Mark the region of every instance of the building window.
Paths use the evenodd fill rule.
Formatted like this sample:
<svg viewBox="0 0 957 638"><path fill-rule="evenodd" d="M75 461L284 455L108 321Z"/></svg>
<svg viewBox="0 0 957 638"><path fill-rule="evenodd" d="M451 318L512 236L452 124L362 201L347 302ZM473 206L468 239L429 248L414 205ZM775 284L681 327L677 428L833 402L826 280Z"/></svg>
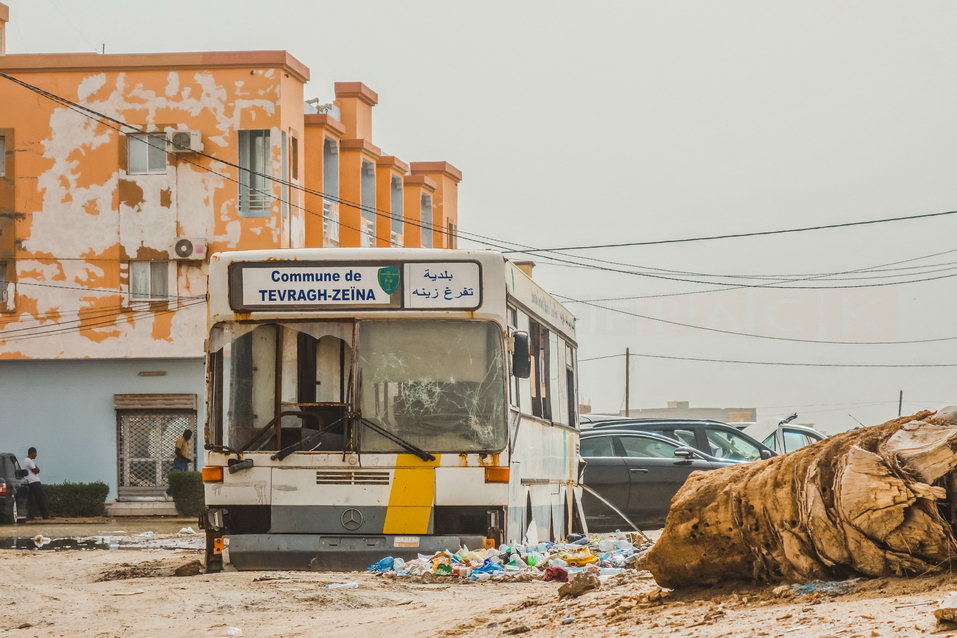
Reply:
<svg viewBox="0 0 957 638"><path fill-rule="evenodd" d="M194 433L190 446L191 459L195 467L197 449L201 449L201 442L197 436L197 416L195 410L122 409L117 411L118 495L126 497L139 497L162 496L168 481L168 474L173 468L172 450L177 440L186 429Z"/></svg>
<svg viewBox="0 0 957 638"><path fill-rule="evenodd" d="M162 261L133 261L130 268L131 276L130 293L133 300L153 299L168 299L168 262Z"/></svg>
<svg viewBox="0 0 957 638"><path fill-rule="evenodd" d="M402 246L403 242L402 236L404 227L404 205L403 182L400 177L395 176L391 178L390 208L392 217L391 232L391 242L392 246L398 247Z"/></svg>
<svg viewBox="0 0 957 638"><path fill-rule="evenodd" d="M324 242L326 247L339 247L339 225L337 201L339 192L338 185L339 172L338 147L335 140L326 137L324 141L323 154L323 182L322 191L327 197L323 199L323 222Z"/></svg>
<svg viewBox="0 0 957 638"><path fill-rule="evenodd" d="M281 162L280 173L282 181L281 188L281 213L283 218L287 217L289 212L288 161L287 134L284 130L281 134Z"/></svg>
<svg viewBox="0 0 957 638"><path fill-rule="evenodd" d="M8 292L7 292L9 280L8 279L7 272L8 264L4 261L0 261L0 303L6 303L8 299ZM0 143L4 139L0 136Z"/></svg>
<svg viewBox="0 0 957 638"><path fill-rule="evenodd" d="M239 214L243 217L263 217L269 215L271 194L267 176L270 156L270 130L244 130L239 132Z"/></svg>
<svg viewBox="0 0 957 638"><path fill-rule="evenodd" d="M432 204L432 200L431 196L427 194L423 194L421 200L421 246L425 248L429 248L433 247L432 217L433 217Z"/></svg>
<svg viewBox="0 0 957 638"><path fill-rule="evenodd" d="M128 158L127 169L127 174L165 174L167 169L166 134L137 134L128 136L127 141Z"/></svg>
<svg viewBox="0 0 957 638"><path fill-rule="evenodd" d="M294 136L290 138L290 155L291 179L295 181L299 179L298 150L298 139Z"/></svg>
<svg viewBox="0 0 957 638"><path fill-rule="evenodd" d="M5 137L0 136L0 177L5 176L5 155L6 151L5 144Z"/></svg>
<svg viewBox="0 0 957 638"><path fill-rule="evenodd" d="M456 227L452 222L448 222L448 233L447 238L446 247L451 249L456 247Z"/></svg>
<svg viewBox="0 0 957 638"><path fill-rule="evenodd" d="M376 214L375 210L376 204L375 166L371 161L363 160L361 166L361 201L362 207L361 216L362 236L360 242L361 247L374 247L376 239Z"/></svg>

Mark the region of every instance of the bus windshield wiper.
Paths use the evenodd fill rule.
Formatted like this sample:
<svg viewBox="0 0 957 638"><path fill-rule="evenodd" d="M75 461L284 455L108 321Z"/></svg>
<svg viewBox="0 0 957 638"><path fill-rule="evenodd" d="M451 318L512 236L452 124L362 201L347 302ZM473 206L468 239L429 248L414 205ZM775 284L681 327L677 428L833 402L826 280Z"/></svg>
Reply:
<svg viewBox="0 0 957 638"><path fill-rule="evenodd" d="M325 427L301 440L282 449L271 455L270 460L282 460L291 454L296 451L302 451L305 444L321 439L322 436L330 431L337 425L349 416L343 416ZM319 444L318 444L309 451L315 450Z"/></svg>
<svg viewBox="0 0 957 638"><path fill-rule="evenodd" d="M368 419L360 416L359 419L364 425L400 446L409 452L415 455L424 461L435 461L434 456L379 425Z"/></svg>

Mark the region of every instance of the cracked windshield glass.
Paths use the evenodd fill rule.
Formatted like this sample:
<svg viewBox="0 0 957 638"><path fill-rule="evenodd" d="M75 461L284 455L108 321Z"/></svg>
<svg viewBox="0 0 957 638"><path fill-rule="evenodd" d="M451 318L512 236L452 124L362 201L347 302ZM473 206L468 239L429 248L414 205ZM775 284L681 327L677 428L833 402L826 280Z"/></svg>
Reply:
<svg viewBox="0 0 957 638"><path fill-rule="evenodd" d="M429 451L495 451L505 447L504 373L500 329L491 322L431 321L385 321L363 322L360 326L358 361L359 375L359 406L362 416L408 442ZM361 428L361 450L369 452L405 451L399 445L369 428Z"/></svg>

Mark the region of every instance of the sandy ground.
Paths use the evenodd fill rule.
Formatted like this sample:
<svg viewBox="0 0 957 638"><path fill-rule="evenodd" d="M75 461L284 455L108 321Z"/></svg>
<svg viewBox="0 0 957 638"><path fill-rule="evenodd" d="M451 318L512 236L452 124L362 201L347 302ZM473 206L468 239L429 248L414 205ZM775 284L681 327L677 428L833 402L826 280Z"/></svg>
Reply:
<svg viewBox="0 0 957 638"><path fill-rule="evenodd" d="M464 582L450 579L433 582L387 579L363 573L253 572L173 576L173 570L201 558L199 549L179 549L183 536L159 535L143 548L86 551L0 550L0 572L15 581L0 601L0 636L92 636L104 638L138 636L334 636L338 637L487 636L519 635L594 638L609 636L831 636L839 638L918 635L957 636L957 631L936 632L932 610L946 592L957 589L957 578L949 574L910 579L861 580L840 595L781 595L772 588L735 584L662 594L647 572L630 572L576 599L559 601L557 583ZM357 583L357 589L326 589L326 584Z"/></svg>

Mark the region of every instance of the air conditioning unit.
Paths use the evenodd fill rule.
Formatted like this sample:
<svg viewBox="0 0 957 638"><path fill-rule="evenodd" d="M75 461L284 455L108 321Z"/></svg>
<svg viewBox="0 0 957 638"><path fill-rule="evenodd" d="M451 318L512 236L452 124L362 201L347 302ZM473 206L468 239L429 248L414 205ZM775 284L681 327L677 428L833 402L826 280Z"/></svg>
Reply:
<svg viewBox="0 0 957 638"><path fill-rule="evenodd" d="M173 259L180 260L205 260L208 253L208 246L206 241L202 239L190 238L177 238L173 245L172 254Z"/></svg>
<svg viewBox="0 0 957 638"><path fill-rule="evenodd" d="M200 131L169 131L167 134L167 141L170 148L170 152L178 153L193 152L199 152L203 150L203 145Z"/></svg>

